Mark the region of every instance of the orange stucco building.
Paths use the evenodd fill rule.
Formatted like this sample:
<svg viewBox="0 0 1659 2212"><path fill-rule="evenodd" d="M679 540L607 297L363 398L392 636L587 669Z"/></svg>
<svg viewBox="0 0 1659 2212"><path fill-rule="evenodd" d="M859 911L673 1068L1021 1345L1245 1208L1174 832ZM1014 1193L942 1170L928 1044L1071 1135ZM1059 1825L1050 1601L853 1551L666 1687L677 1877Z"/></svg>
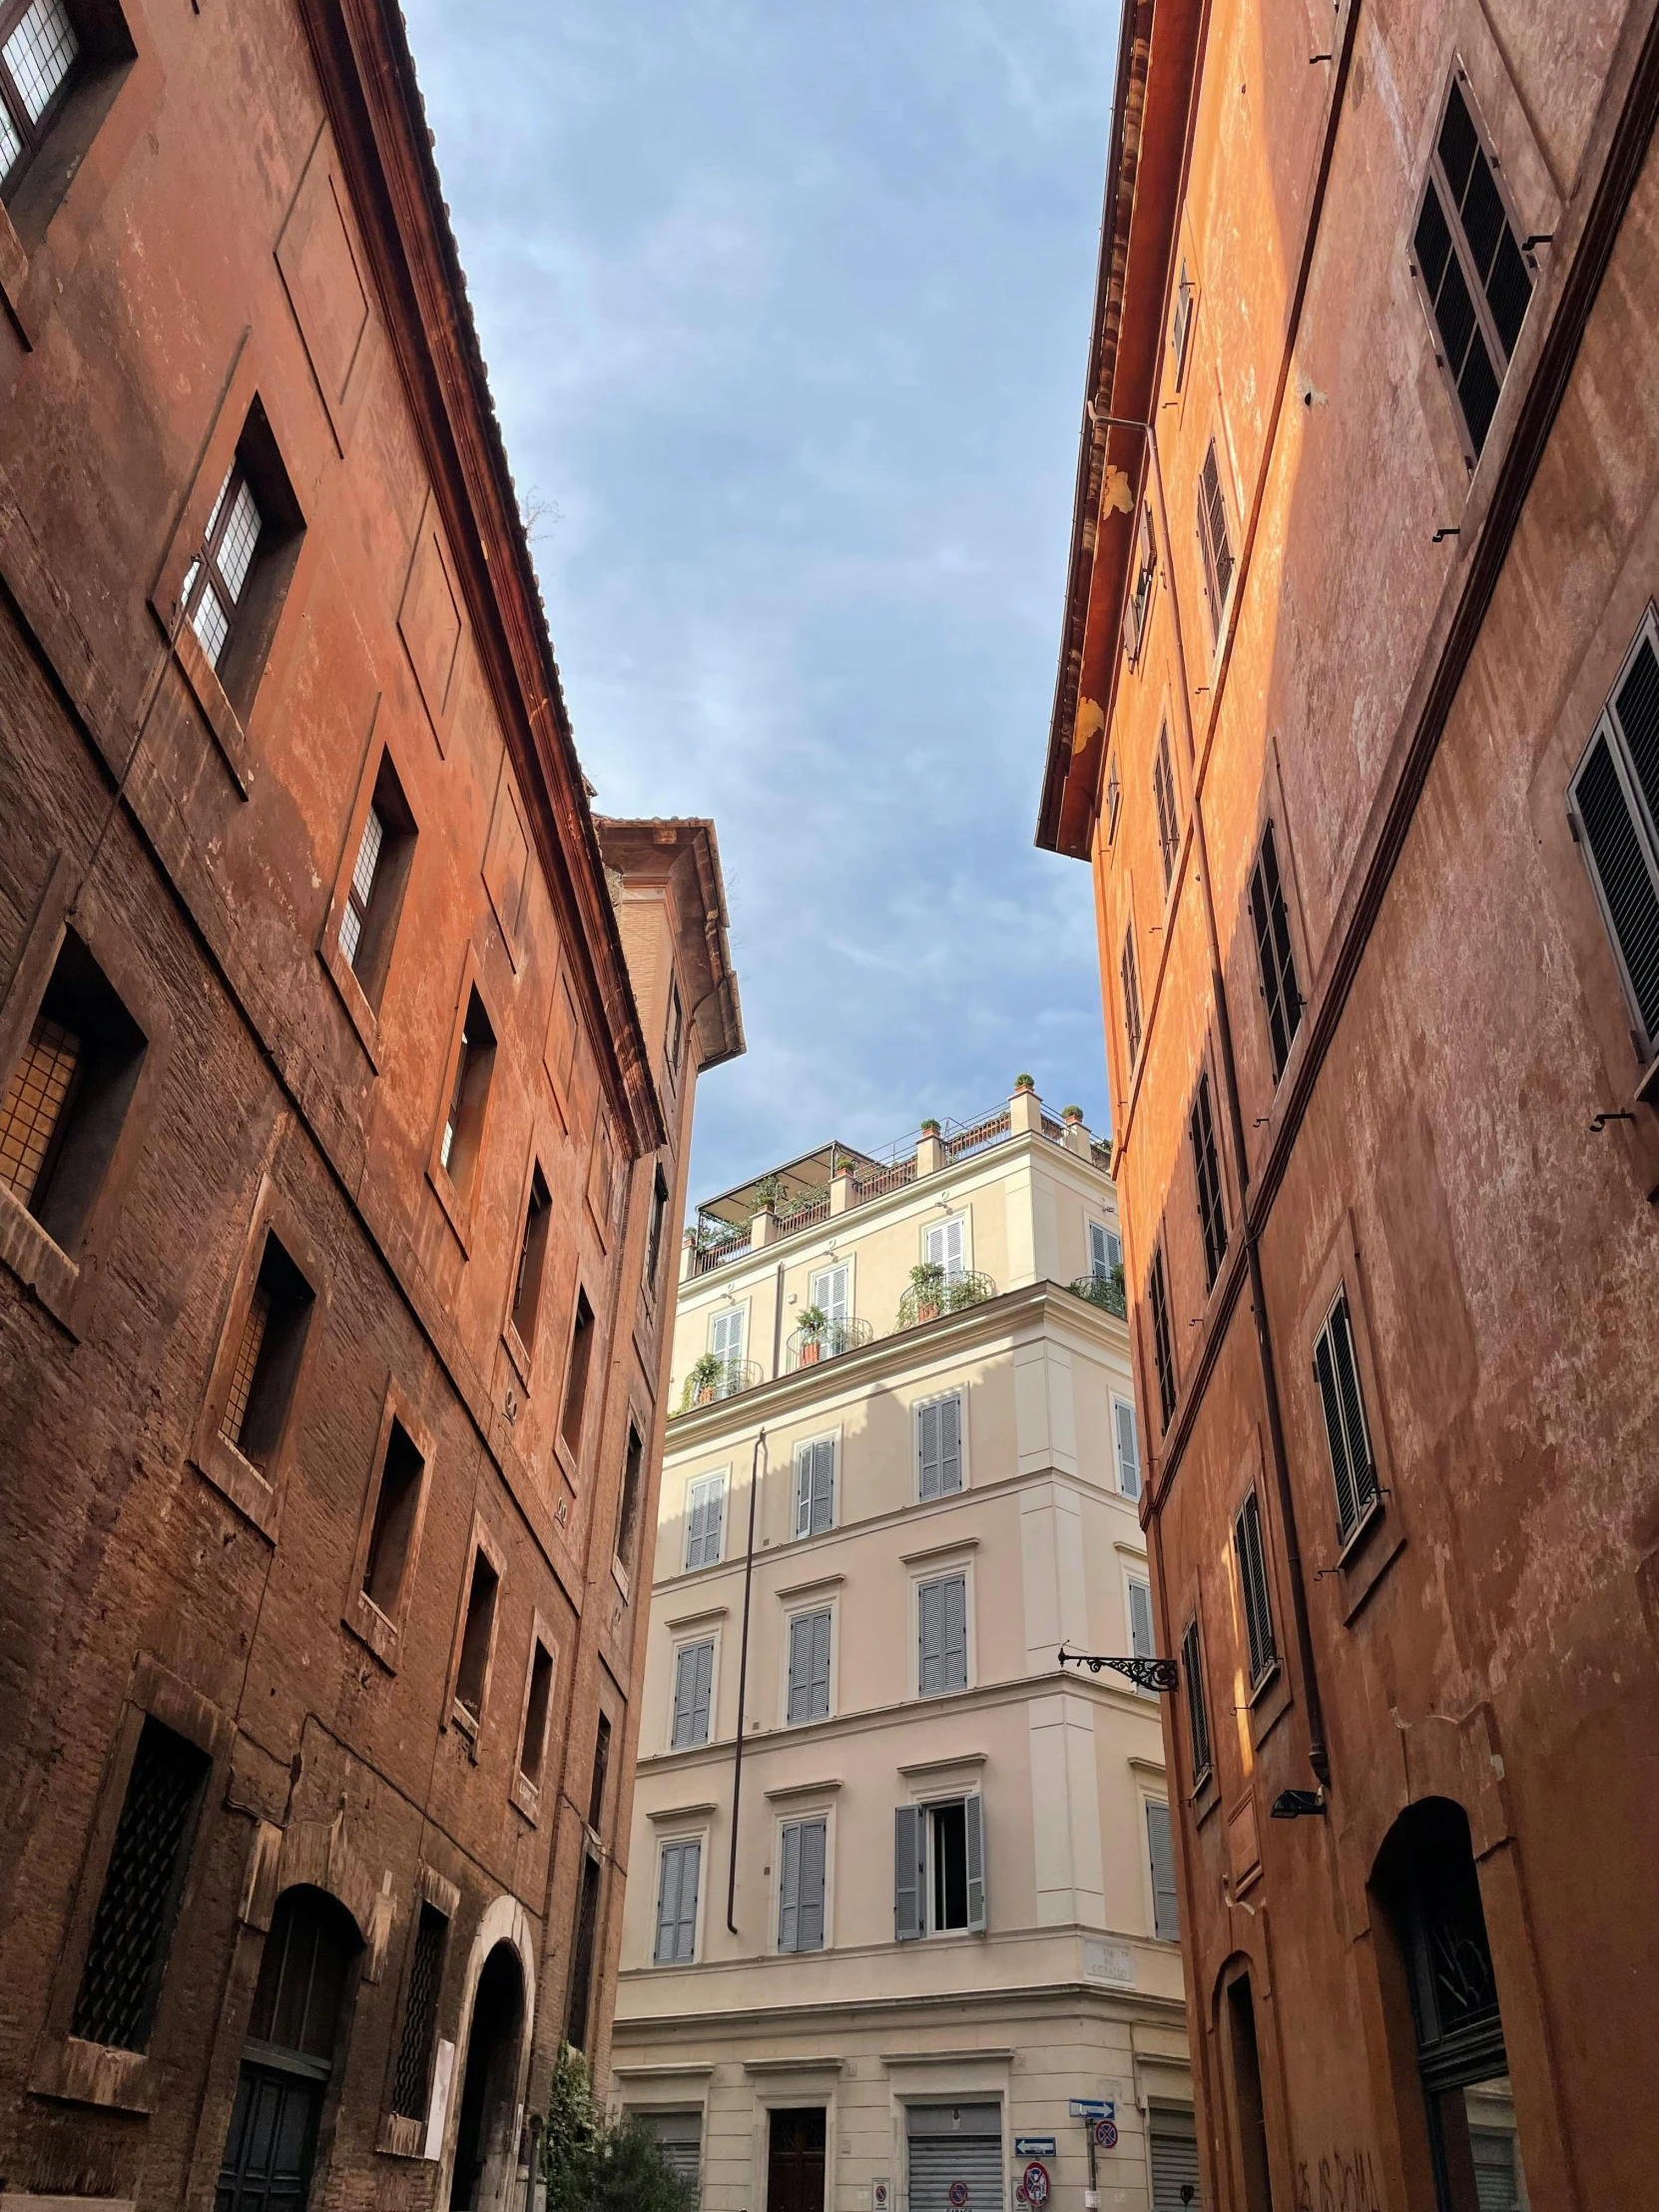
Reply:
<svg viewBox="0 0 1659 2212"><path fill-rule="evenodd" d="M1653 1359L1659 1313L1659 28L1650 1L1131 2L1124 14L1061 656L1037 840L1093 866L1160 1644L1182 1667L1165 1716L1207 2205L1419 2212L1653 2202L1659 1926L1650 1871L1659 1824L1659 1391Z"/></svg>

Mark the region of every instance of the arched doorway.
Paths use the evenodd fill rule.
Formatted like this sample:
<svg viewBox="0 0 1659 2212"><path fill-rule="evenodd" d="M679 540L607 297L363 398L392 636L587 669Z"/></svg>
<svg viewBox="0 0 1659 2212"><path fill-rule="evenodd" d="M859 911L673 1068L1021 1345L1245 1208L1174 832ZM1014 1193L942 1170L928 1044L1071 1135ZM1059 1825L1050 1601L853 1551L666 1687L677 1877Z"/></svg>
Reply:
<svg viewBox="0 0 1659 2212"><path fill-rule="evenodd" d="M479 1975L472 2008L449 2199L450 2212L503 2212L509 2201L514 2172L519 2052L524 2019L524 1978L517 1951L511 1942L501 1939L490 1950Z"/></svg>
<svg viewBox="0 0 1659 2212"><path fill-rule="evenodd" d="M344 1997L361 1945L357 1928L346 1910L323 1891L296 1886L279 1898L266 1940L216 2198L215 2212L303 2212L327 2089L333 2069Z"/></svg>
<svg viewBox="0 0 1659 2212"><path fill-rule="evenodd" d="M1428 1799L1408 1808L1391 1829L1374 1869L1373 1886L1391 1922L1408 1989L1438 2212L1518 2212L1527 2202L1508 2077L1499 2000L1466 1815L1451 1800Z"/></svg>

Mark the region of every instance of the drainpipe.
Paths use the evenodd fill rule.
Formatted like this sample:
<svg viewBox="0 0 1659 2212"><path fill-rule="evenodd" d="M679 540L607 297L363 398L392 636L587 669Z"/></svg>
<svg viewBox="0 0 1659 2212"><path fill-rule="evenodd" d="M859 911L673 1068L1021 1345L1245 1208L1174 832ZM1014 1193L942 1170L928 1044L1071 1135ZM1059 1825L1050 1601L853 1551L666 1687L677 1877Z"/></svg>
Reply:
<svg viewBox="0 0 1659 2212"><path fill-rule="evenodd" d="M1225 992L1204 826L1195 773L1193 803L1195 865L1202 889L1212 987L1229 1124L1239 1180L1241 1229L1244 1237L1277 1499L1284 1533L1299 1663L1303 1674L1311 1767L1323 1786L1331 1780L1321 1696L1315 1664L1305 1578L1294 1505L1277 1377L1256 1232L1248 1205L1249 1169L1228 1002ZM1096 424L1138 432L1146 439L1168 574L1172 541L1154 423L1095 411ZM1179 688L1189 767L1196 771L1197 754L1179 597L1171 573L1168 592L1180 680Z"/></svg>
<svg viewBox="0 0 1659 2212"><path fill-rule="evenodd" d="M743 1618L740 1651L740 1672L732 1812L732 1832L730 1849L727 1924L730 1934L738 1935L735 1920L735 1888L745 1720L746 1691L751 1611L751 1600L759 1474L763 1461L766 1432L764 1426L758 1433L753 1457L745 1570Z"/></svg>

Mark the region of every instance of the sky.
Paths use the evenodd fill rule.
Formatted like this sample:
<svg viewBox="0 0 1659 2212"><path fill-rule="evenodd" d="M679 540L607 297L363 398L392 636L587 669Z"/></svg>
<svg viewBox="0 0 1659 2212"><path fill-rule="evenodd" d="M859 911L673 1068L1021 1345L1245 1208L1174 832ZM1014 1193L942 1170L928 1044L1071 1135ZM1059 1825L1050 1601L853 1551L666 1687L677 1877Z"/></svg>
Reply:
<svg viewBox="0 0 1659 2212"><path fill-rule="evenodd" d="M710 816L718 829L749 1051L699 1085L692 1173L694 1201L833 1138L874 1150L938 1118L993 1109L1028 1070L1051 1111L1077 1102L1097 1133L1109 1125L1088 869L1032 846L1057 655L1117 33L1111 0L404 0L409 29L489 374L531 536L578 748L601 814Z"/></svg>

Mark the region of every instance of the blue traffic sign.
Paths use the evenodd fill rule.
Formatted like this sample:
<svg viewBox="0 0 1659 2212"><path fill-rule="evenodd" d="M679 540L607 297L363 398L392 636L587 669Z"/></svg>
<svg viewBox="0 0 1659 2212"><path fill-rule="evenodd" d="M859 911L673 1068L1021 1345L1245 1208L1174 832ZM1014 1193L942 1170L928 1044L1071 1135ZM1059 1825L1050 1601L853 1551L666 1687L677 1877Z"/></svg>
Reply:
<svg viewBox="0 0 1659 2212"><path fill-rule="evenodd" d="M1053 2135L1042 2136L1032 2135L1028 2136L1016 2136L1014 2144L1015 2156L1021 2159L1034 2158L1051 2158L1057 2155L1056 2139Z"/></svg>
<svg viewBox="0 0 1659 2212"><path fill-rule="evenodd" d="M1115 2117L1115 2101L1104 2099L1088 2099L1072 2098L1070 2102L1070 2113L1073 2118L1089 2120L1110 2119Z"/></svg>

